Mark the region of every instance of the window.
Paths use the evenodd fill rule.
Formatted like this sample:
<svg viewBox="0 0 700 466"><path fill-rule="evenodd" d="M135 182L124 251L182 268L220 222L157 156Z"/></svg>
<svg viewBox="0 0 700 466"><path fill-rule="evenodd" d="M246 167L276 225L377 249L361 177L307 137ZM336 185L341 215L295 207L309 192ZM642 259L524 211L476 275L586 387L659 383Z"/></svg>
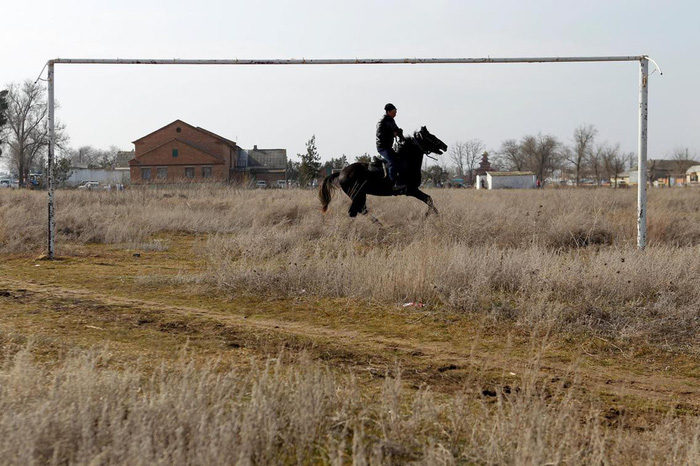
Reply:
<svg viewBox="0 0 700 466"><path fill-rule="evenodd" d="M212 168L210 167L202 167L202 177L205 178L211 178L212 174Z"/></svg>
<svg viewBox="0 0 700 466"><path fill-rule="evenodd" d="M195 170L194 167L185 167L185 177L190 179L194 178L195 174Z"/></svg>
<svg viewBox="0 0 700 466"><path fill-rule="evenodd" d="M167 167L160 167L158 168L157 169L157 179L158 179L162 180L167 179Z"/></svg>
<svg viewBox="0 0 700 466"><path fill-rule="evenodd" d="M151 178L151 168L142 168L141 171L141 179L145 181L149 181Z"/></svg>
<svg viewBox="0 0 700 466"><path fill-rule="evenodd" d="M178 149L172 149L172 157L178 157Z"/></svg>

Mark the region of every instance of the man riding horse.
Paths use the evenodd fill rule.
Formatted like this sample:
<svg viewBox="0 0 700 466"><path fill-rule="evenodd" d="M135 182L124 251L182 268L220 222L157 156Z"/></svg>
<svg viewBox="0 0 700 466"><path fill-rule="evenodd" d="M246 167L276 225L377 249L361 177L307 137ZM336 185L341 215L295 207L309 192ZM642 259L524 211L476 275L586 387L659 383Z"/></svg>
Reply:
<svg viewBox="0 0 700 466"><path fill-rule="evenodd" d="M384 108L385 113L377 124L376 135L376 146L378 152L386 162L387 166L388 175L393 185L394 191L400 191L406 188L406 184L400 184L398 178L397 169L398 162L397 155L393 148L394 139L397 137L402 141L404 140L402 129L398 127L395 121L397 110L393 104L387 103Z"/></svg>
<svg viewBox="0 0 700 466"><path fill-rule="evenodd" d="M358 162L348 165L339 172L325 177L319 189L319 196L322 206L322 211L326 213L335 189L341 188L352 201L348 213L352 218L359 214L367 214L366 195L383 196L391 196L404 195L414 197L426 203L429 208L428 213L438 213L430 196L420 190L422 161L424 156L431 153L440 154L447 150L447 145L428 131L425 126L404 139L402 131L395 123L396 108L390 104L385 107L386 114L377 126L377 147L379 152L387 162L389 178L387 178L381 162L364 163ZM392 145L394 137L399 137L402 141L397 151L394 151ZM374 160L381 161L376 156Z"/></svg>

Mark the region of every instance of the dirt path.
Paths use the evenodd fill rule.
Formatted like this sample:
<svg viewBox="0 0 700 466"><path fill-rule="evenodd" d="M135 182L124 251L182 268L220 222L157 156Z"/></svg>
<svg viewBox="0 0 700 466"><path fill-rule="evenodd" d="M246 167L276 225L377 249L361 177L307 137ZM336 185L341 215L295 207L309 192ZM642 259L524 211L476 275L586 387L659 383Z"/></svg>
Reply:
<svg viewBox="0 0 700 466"><path fill-rule="evenodd" d="M700 384L696 373L687 369L698 365L687 356L644 350L645 354L598 339L565 343L551 339L545 344L524 335L487 332L465 320L449 323L428 313L367 312L374 320L353 315L348 302L334 306L313 300L286 300L280 312L281 303L240 299L228 301L215 310L205 301L201 307L176 305L160 300L130 298L88 289L72 288L24 280L0 278L0 330L49 339L56 344L89 346L106 342L126 359L134 355L158 358L176 353L185 342L204 356L215 355L242 361L253 356L273 355L282 348L303 349L335 366L372 377L382 377L399 363L405 380L414 386L428 384L436 391L451 392L474 380L483 386L486 395L503 386L518 387L524 377L536 374L538 380L555 385L575 381L581 395L593 401L599 400L607 410L639 417L657 416L669 409L679 412L700 413ZM449 339L440 333L449 327Z"/></svg>

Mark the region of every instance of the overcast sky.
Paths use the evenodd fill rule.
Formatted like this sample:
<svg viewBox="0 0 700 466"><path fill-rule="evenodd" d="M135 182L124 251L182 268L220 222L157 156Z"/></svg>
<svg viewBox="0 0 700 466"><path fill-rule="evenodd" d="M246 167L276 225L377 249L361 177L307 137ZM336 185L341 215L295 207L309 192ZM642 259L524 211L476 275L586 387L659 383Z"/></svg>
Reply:
<svg viewBox="0 0 700 466"><path fill-rule="evenodd" d="M0 86L37 77L48 58L313 58L496 57L650 55L665 73L651 76L649 91L649 158L669 157L675 148L687 148L700 157L700 61L700 1L528 1L524 0L340 1L297 0L293 1L149 1L5 0L0 11ZM178 118L236 141L241 147L286 148L290 158L305 150L305 142L314 134L323 160L346 154L350 160L365 152L374 153L374 129L387 101L398 106L397 124L409 132L423 125L448 144L479 137L490 150L497 150L503 140L543 132L570 144L575 127L591 123L599 129L598 142L619 143L623 151L637 151L639 63L436 65L266 66L202 66L56 65L57 118L67 126L71 146L117 147L133 150L133 141Z"/></svg>

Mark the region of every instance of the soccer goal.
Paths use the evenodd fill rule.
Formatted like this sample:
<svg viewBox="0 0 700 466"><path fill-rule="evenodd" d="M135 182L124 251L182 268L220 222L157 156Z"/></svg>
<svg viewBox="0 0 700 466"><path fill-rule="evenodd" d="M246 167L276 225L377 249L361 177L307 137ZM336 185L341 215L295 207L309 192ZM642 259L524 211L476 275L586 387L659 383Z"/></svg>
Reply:
<svg viewBox="0 0 700 466"><path fill-rule="evenodd" d="M637 245L639 249L644 249L646 244L646 185L648 94L649 61L653 61L646 55L632 56L566 57L496 58L416 58L390 59L79 59L61 58L48 61L48 102L49 132L48 176L48 257L53 260L55 253L54 179L54 152L55 148L54 101L55 65L68 65L72 64L87 65L262 65L352 65L411 64L481 64L554 63L593 62L640 62L639 87L638 140L638 172Z"/></svg>

